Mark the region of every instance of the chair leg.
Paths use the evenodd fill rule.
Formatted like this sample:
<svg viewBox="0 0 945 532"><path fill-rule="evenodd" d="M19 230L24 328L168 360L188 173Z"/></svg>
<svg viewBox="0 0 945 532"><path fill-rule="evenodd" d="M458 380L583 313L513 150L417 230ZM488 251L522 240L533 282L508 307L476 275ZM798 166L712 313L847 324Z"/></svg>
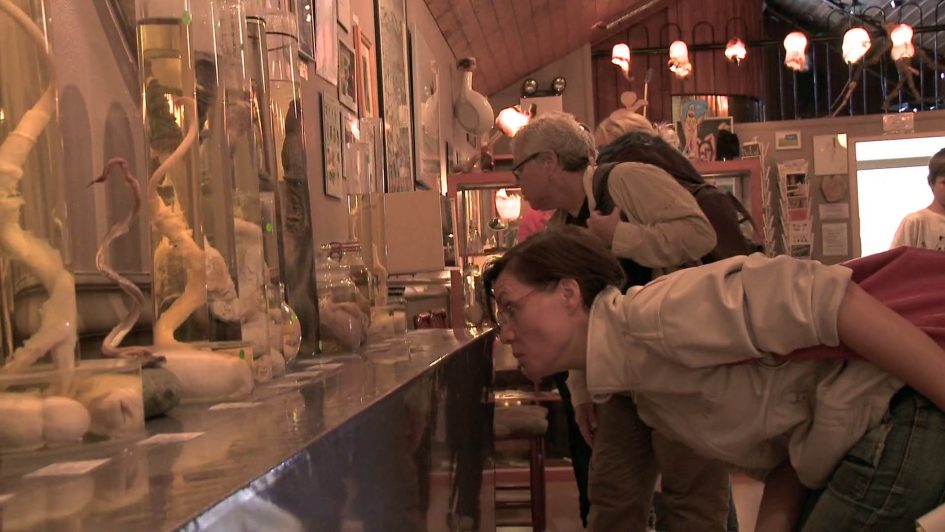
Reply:
<svg viewBox="0 0 945 532"><path fill-rule="evenodd" d="M533 531L538 532L543 532L546 527L546 505L545 482L544 459L544 437L537 437L530 440L530 453L531 457L530 462L530 484L531 512Z"/></svg>

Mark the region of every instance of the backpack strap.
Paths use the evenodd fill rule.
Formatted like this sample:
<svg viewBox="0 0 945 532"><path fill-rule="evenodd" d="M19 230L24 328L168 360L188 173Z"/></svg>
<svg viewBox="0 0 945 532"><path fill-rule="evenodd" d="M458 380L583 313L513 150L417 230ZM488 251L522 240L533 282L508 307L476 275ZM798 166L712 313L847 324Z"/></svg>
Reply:
<svg viewBox="0 0 945 532"><path fill-rule="evenodd" d="M606 163L596 167L592 179L592 191L596 210L605 215L610 214L613 210L615 206L614 202L610 195L608 186L609 176L614 167L620 163Z"/></svg>

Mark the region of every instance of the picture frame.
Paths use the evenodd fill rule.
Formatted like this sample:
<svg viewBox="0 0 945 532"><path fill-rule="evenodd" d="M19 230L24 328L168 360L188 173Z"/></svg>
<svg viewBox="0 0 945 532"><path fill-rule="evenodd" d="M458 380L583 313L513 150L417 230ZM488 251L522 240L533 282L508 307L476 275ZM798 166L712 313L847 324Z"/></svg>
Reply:
<svg viewBox="0 0 945 532"><path fill-rule="evenodd" d="M338 44L338 63L339 67L338 78L338 97L340 102L354 112L358 112L356 71L357 61L354 50L346 43L344 39L339 39Z"/></svg>
<svg viewBox="0 0 945 532"><path fill-rule="evenodd" d="M741 153L740 157L743 159L756 158L761 158L762 153L761 146L760 142L754 140L750 141L742 142L741 149Z"/></svg>
<svg viewBox="0 0 945 532"><path fill-rule="evenodd" d="M413 139L407 53L407 30L405 22L405 0L379 0L375 3L377 16L376 55L379 62L379 115L384 119L384 165L386 180L386 192L414 191L414 164Z"/></svg>
<svg viewBox="0 0 945 532"><path fill-rule="evenodd" d="M371 40L366 34L362 33L358 24L352 30L357 60L356 76L358 109L359 116L363 118L377 116L377 104L375 76L377 71L376 60Z"/></svg>
<svg viewBox="0 0 945 532"><path fill-rule="evenodd" d="M733 117L719 117L711 118L700 117L696 119L676 122L676 131L684 154L691 159L706 161L716 161L716 149L719 130L726 128L731 132L734 125Z"/></svg>
<svg viewBox="0 0 945 532"><path fill-rule="evenodd" d="M340 199L344 192L342 151L343 139L341 116L342 116L342 107L338 99L322 91L321 98L321 120L324 168L324 191L326 196Z"/></svg>
<svg viewBox="0 0 945 532"><path fill-rule="evenodd" d="M444 188L445 172L440 136L440 107L439 68L434 54L420 33L415 28L412 33L411 48L413 69L413 103L415 114L416 179L418 188L442 192Z"/></svg>
<svg viewBox="0 0 945 532"><path fill-rule="evenodd" d="M351 111L342 109L341 114L341 120L342 140L341 144L342 162L342 176L343 182L348 183L357 176L359 162L354 149L354 145L358 140L356 133L358 125L358 120L355 114Z"/></svg>
<svg viewBox="0 0 945 532"><path fill-rule="evenodd" d="M798 130L793 130L789 131L775 131L775 150L787 150L802 149L802 133Z"/></svg>
<svg viewBox="0 0 945 532"><path fill-rule="evenodd" d="M299 38L299 56L308 61L315 61L316 25L315 8L313 5L313 0L295 0L289 4L295 11L297 18Z"/></svg>
<svg viewBox="0 0 945 532"><path fill-rule="evenodd" d="M338 32L336 0L315 0L315 25L316 31L315 50L316 74L333 85L338 85Z"/></svg>
<svg viewBox="0 0 945 532"><path fill-rule="evenodd" d="M350 0L337 0L337 22L347 33L352 27L352 17Z"/></svg>

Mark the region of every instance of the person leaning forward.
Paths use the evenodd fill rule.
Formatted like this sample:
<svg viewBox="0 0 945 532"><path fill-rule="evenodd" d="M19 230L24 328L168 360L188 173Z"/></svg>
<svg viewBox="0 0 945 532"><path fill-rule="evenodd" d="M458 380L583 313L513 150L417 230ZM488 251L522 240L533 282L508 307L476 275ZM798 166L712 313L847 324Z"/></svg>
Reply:
<svg viewBox="0 0 945 532"><path fill-rule="evenodd" d="M628 286L643 284L686 263L692 263L714 248L716 235L692 195L663 170L647 164L623 163L612 169L607 187L616 207L608 216L597 212L592 190L594 141L570 114L550 113L537 117L516 134L513 142L514 174L529 205L539 210L558 209L549 226L565 224L585 225L619 257L629 280ZM661 474L665 507L660 518L669 530L723 531L727 526L729 475L722 463L705 459L684 446L653 433L640 418L630 394L614 394L595 409L585 388L583 371L572 371L568 382L585 440L593 446L589 476L590 515L588 529L601 532L646 530L657 476Z"/></svg>

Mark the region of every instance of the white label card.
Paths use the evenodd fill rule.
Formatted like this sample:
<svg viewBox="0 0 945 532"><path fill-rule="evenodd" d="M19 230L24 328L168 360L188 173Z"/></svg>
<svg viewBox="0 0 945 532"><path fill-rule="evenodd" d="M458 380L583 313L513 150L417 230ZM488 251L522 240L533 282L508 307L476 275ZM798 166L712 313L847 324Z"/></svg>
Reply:
<svg viewBox="0 0 945 532"><path fill-rule="evenodd" d="M108 462L111 459L105 459L67 462L56 463L46 466L23 476L25 478L41 477L50 476L72 476L85 474Z"/></svg>
<svg viewBox="0 0 945 532"><path fill-rule="evenodd" d="M174 443L188 441L204 434L204 432L188 432L184 433L171 433L157 434L136 443L139 445L154 445Z"/></svg>
<svg viewBox="0 0 945 532"><path fill-rule="evenodd" d="M221 403L214 405L208 409L212 411L217 410L242 409L247 408L252 408L262 405L258 402L228 402L226 403Z"/></svg>

